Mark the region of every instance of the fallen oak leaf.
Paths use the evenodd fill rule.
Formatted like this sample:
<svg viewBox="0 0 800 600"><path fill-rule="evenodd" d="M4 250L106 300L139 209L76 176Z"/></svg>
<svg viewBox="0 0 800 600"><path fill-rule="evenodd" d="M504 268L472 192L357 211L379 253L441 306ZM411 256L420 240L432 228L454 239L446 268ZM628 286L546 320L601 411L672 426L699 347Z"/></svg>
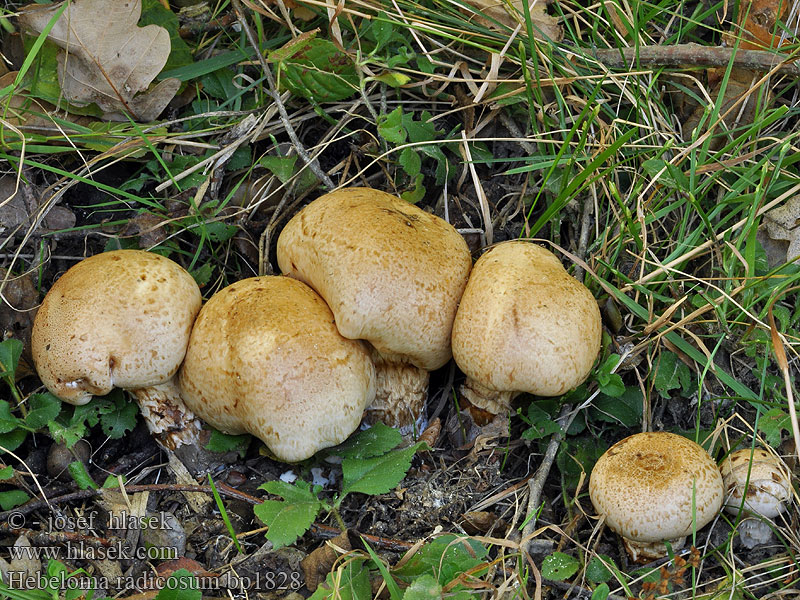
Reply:
<svg viewBox="0 0 800 600"><path fill-rule="evenodd" d="M72 0L48 32L48 38L63 49L57 56L59 83L65 99L74 106L85 106L94 102L103 112L106 120L126 120L125 112L138 121L152 121L161 113L180 87L180 80L167 78L146 92L148 87L163 68L169 56L171 47L168 30L156 25L137 27L141 12L141 0ZM23 9L19 19L20 24L38 33L43 32L62 5L48 6L32 5Z"/></svg>

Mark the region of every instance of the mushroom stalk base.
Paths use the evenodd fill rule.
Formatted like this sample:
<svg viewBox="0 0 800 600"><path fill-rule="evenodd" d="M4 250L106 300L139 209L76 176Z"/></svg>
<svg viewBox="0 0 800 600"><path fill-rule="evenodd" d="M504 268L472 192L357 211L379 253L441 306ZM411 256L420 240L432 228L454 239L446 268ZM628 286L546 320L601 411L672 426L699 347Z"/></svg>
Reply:
<svg viewBox="0 0 800 600"><path fill-rule="evenodd" d="M622 541L629 556L633 562L644 564L664 557L668 555L667 549L664 542L639 542L622 537ZM673 550L678 550L684 547L686 540L686 536L670 540L668 540Z"/></svg>
<svg viewBox="0 0 800 600"><path fill-rule="evenodd" d="M467 401L474 407L491 414L495 415L503 413L506 414L510 411L511 401L520 392L498 391L489 389L473 379L468 377L464 383L460 386L459 391L460 396Z"/></svg>
<svg viewBox="0 0 800 600"><path fill-rule="evenodd" d="M201 427L200 421L184 403L180 395L179 387L173 378L162 384L130 391L135 396L148 429L159 444L171 451L183 445L197 444Z"/></svg>
<svg viewBox="0 0 800 600"><path fill-rule="evenodd" d="M418 420L424 416L424 406L427 395L429 372L406 362L396 362L386 358L373 349L372 357L376 372L376 398L366 409L364 418L367 423L373 424L379 421L389 426L398 428L403 435L411 434L416 428L420 433L426 424Z"/></svg>

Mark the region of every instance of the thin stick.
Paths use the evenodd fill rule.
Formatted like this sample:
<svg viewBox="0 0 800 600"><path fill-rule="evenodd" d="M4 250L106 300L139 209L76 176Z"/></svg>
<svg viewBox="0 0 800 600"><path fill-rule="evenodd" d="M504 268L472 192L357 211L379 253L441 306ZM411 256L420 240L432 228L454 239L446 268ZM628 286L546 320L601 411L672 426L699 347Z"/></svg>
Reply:
<svg viewBox="0 0 800 600"><path fill-rule="evenodd" d="M282 123L296 152L307 166L328 189L332 190L336 187L328 175L322 170L317 161L310 156L299 139L290 121L289 116L277 90L277 86L269 66L264 57L248 23L240 0L232 0L232 5L248 40L255 50L268 84L267 92L272 98L276 105Z"/></svg>
<svg viewBox="0 0 800 600"><path fill-rule="evenodd" d="M605 49L595 51L595 58L607 67L616 68L625 68L659 66L670 67L692 66L705 67L721 67L730 64L737 68L762 71L770 70L779 74L800 75L800 65L794 64L796 56L760 50L743 50L730 47L708 47L690 43L666 46L646 46L637 48Z"/></svg>

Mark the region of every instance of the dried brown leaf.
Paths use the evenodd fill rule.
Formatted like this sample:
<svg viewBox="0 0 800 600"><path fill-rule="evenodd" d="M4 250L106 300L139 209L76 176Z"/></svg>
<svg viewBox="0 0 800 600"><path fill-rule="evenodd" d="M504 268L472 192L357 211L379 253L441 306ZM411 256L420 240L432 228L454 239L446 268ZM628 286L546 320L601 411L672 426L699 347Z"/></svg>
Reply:
<svg viewBox="0 0 800 600"><path fill-rule="evenodd" d="M765 214L764 222L768 235L774 240L784 240L789 242L789 246L786 252L786 261L790 261L800 256L800 196L797 196L787 201L784 205Z"/></svg>
<svg viewBox="0 0 800 600"><path fill-rule="evenodd" d="M77 106L84 106L93 102L104 111L104 118L111 120L125 120L124 112L141 121L152 121L160 114L178 90L180 83L177 79L167 79L145 92L166 63L171 47L168 31L158 25L137 26L141 11L141 0L73 0L50 31L48 38L64 50L58 54L58 69L59 81L65 100ZM19 18L21 24L37 33L41 33L62 5L32 5L25 8Z"/></svg>
<svg viewBox="0 0 800 600"><path fill-rule="evenodd" d="M495 21L514 30L521 23L524 29L525 24L524 13L524 8L522 0L466 0L467 4L471 5L489 18L478 16L476 21L490 28L499 29ZM529 5L531 19L535 38L542 40L562 41L563 37L563 29L556 18L546 13L546 2L542 0L532 0Z"/></svg>

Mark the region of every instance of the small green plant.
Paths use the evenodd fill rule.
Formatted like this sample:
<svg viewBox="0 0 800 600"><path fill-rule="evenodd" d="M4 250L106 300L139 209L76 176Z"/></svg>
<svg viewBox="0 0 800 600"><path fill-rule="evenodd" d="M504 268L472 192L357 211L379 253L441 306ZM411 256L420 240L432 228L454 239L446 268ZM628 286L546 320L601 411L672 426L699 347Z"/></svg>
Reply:
<svg viewBox="0 0 800 600"><path fill-rule="evenodd" d="M197 578L190 572L186 569L179 569L172 573L156 596L156 600L202 600L202 590L199 589Z"/></svg>
<svg viewBox="0 0 800 600"><path fill-rule="evenodd" d="M319 586L311 598L315 600L326 600L332 598L371 598L371 579L379 575L384 581L391 600L412 600L424 598L440 598L446 592L448 599L465 600L476 598L468 584L486 573L487 567L485 560L489 552L481 543L468 537L446 534L425 543L407 560L402 561L402 567L389 568L364 541L367 553L355 552L344 558L335 570L327 575L326 581Z"/></svg>
<svg viewBox="0 0 800 600"><path fill-rule="evenodd" d="M45 572L40 574L37 581L38 589L19 589L10 586L8 582L0 581L0 598L7 598L11 600L92 600L94 596L94 589L86 589L78 582L67 582L71 579L80 579L81 575L90 576L83 568L71 571L60 561L50 559ZM66 589L62 590L63 585Z"/></svg>
<svg viewBox="0 0 800 600"><path fill-rule="evenodd" d="M292 483L280 481L269 481L258 488L278 496L284 500L268 500L254 507L254 513L269 529L265 537L277 548L289 545L305 533L322 510L336 517L342 529L346 529L338 511L344 499L348 494L356 492L374 495L386 493L395 487L405 476L415 453L426 445L422 442L403 449L393 449L401 442L401 435L395 430L378 423L369 430L359 432L346 442L327 453L342 457L343 482L341 491L331 502L320 497L321 487L302 480Z"/></svg>

